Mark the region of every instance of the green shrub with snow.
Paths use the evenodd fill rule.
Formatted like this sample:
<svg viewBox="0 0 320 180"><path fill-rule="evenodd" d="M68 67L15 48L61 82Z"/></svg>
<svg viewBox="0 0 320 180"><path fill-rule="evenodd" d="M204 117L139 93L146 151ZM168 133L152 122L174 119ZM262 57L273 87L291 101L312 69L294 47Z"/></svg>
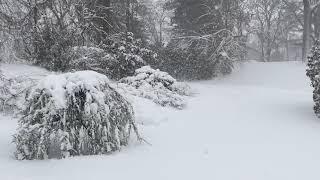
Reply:
<svg viewBox="0 0 320 180"><path fill-rule="evenodd" d="M121 33L121 34L105 39L103 44L98 47L94 47L80 46L74 47L69 54L70 64L70 69L81 70L92 70L106 75L110 78L117 80L121 79L121 78L134 75L135 70L147 64L147 62L155 61L156 55L153 51L143 48L139 40L135 39L134 38L132 33L126 33L128 34Z"/></svg>
<svg viewBox="0 0 320 180"><path fill-rule="evenodd" d="M171 76L168 73L153 69L149 66L145 66L136 70L134 76L129 77L121 79L118 85L119 88L133 95L149 99L162 106L171 106L179 109L183 109L186 104L185 96L191 95L190 91L190 87L183 83L178 82Z"/></svg>
<svg viewBox="0 0 320 180"><path fill-rule="evenodd" d="M14 141L16 145L16 158L22 160L61 158L72 156L105 154L120 150L122 146L127 145L132 130L139 138L134 119L134 113L130 104L116 91L108 84L108 77L92 71L82 71L80 72L70 73L58 75L51 75L42 80L32 91L29 97L28 105L24 112L24 116L19 120L19 129L17 133L14 137Z"/></svg>
<svg viewBox="0 0 320 180"><path fill-rule="evenodd" d="M315 103L314 108L314 110L317 116L320 117L320 75L319 77L320 69L320 41L318 40L317 40L311 50L311 53L309 57L308 56L307 71L307 75L310 79L311 81L311 85L314 89L313 94L313 99Z"/></svg>

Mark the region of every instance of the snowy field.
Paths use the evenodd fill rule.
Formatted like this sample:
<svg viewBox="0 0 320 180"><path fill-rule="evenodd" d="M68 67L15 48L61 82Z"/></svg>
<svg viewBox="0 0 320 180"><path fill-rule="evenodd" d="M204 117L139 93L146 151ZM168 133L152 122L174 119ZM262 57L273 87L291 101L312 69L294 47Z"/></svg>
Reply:
<svg viewBox="0 0 320 180"><path fill-rule="evenodd" d="M250 62L242 65L238 72L219 80L194 82L190 84L197 94L189 100L187 108L181 111L159 107L148 101L140 98L132 99L142 134L152 145L133 143L120 152L110 155L72 158L61 160L31 161L16 161L13 157L14 147L11 141L17 125L17 120L7 116L0 116L0 180L96 180L109 179L120 180L124 179L151 180L211 180L215 179L220 180L320 180L319 166L320 162L320 120L315 117L313 111L312 92L305 74L305 65L297 62L275 63L264 63ZM22 66L6 65L4 70L13 74L21 73L25 75L43 76L46 72L29 66Z"/></svg>

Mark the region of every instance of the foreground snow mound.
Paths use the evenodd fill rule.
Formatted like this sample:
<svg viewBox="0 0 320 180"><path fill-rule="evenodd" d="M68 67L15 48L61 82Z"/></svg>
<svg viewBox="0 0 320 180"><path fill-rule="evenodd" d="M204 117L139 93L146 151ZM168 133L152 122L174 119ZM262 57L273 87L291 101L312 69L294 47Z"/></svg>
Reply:
<svg viewBox="0 0 320 180"><path fill-rule="evenodd" d="M119 150L123 145L127 145L130 135L131 130L137 131L134 121L134 113L131 106L122 96L109 86L107 77L98 73L91 71L81 71L83 72L70 73L59 75L51 75L42 80L33 90L30 95L28 104L24 116L19 122L19 130L14 139L16 146L16 158L20 160L42 159L53 158L62 158L70 156L104 154Z"/></svg>
<svg viewBox="0 0 320 180"><path fill-rule="evenodd" d="M123 89L133 95L138 96L152 100L156 103L162 106L171 106L179 109L183 109L186 104L185 100L185 96L190 95L190 87L185 84L177 82L174 78L167 73L162 71L153 69L149 66L145 66L135 71L135 76L129 77L122 79L118 85L119 89Z"/></svg>

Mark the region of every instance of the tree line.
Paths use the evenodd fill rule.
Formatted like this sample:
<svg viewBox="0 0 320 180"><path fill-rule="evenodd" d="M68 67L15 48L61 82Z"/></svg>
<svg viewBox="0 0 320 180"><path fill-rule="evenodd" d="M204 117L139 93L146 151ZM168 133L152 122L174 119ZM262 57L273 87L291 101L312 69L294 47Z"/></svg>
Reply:
<svg viewBox="0 0 320 180"><path fill-rule="evenodd" d="M132 72L144 64L147 64L168 72L179 79L205 79L232 72L234 62L248 58L248 49L253 48L259 55L259 59L263 61L270 61L276 58L290 60L290 47L293 42L301 49L301 60L305 60L313 41L319 38L320 30L320 2L316 0L167 0L161 1L136 0L0 0L0 37L1 59L8 59L23 60L57 71L67 71L71 68L80 69L74 66L76 60L89 58L95 59L96 67L102 67L109 70L119 67L126 67L116 71L121 74L126 71ZM87 47L87 53L79 53L79 48ZM84 69L89 68L85 62L81 62ZM108 53L113 58L105 58Z"/></svg>

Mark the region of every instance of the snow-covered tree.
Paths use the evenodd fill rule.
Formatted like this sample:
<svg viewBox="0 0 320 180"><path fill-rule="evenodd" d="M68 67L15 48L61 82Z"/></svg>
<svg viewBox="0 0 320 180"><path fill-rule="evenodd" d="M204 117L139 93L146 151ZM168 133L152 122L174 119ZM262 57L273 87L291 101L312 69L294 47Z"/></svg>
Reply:
<svg viewBox="0 0 320 180"><path fill-rule="evenodd" d="M120 150L122 146L127 145L131 134L135 133L139 137L134 120L134 112L129 102L109 85L109 81L107 77L92 71L82 71L80 72L70 73L58 75L51 75L43 79L32 91L29 97L28 105L24 112L24 116L19 120L19 129L17 133L14 137L14 141L17 149L15 154L17 159L24 160L56 158L62 158L70 156L87 155L105 154Z"/></svg>
<svg viewBox="0 0 320 180"><path fill-rule="evenodd" d="M183 83L178 82L171 76L168 73L153 69L149 66L145 66L136 70L134 76L121 79L118 85L119 89L124 90L124 93L129 93L133 95L149 99L158 104L162 106L169 106L174 107L178 109L182 109L186 106L185 96L191 95L191 91L189 86Z"/></svg>
<svg viewBox="0 0 320 180"><path fill-rule="evenodd" d="M162 70L167 71L178 78L185 78L186 74L188 79L210 79L224 72L230 73L230 69L232 69L234 61L241 59L244 52L244 46L245 39L242 30L243 23L245 22L245 15L241 5L243 0L234 0L236 1L227 0L223 1L217 0L208 1L204 0L175 0L167 2L167 6L174 11L172 21L175 25L173 31L174 31L173 36L167 48L162 54L163 63L168 64ZM174 70L170 71L172 65L178 61L179 63L174 68L172 68L182 72L178 73ZM174 58L178 56L178 60Z"/></svg>
<svg viewBox="0 0 320 180"><path fill-rule="evenodd" d="M284 23L284 10L282 6L282 2L278 0L251 0L250 3L251 13L253 14L252 21L252 27L251 31L258 37L261 56L261 61L270 61L273 52L276 48L280 42L282 30L282 26Z"/></svg>

